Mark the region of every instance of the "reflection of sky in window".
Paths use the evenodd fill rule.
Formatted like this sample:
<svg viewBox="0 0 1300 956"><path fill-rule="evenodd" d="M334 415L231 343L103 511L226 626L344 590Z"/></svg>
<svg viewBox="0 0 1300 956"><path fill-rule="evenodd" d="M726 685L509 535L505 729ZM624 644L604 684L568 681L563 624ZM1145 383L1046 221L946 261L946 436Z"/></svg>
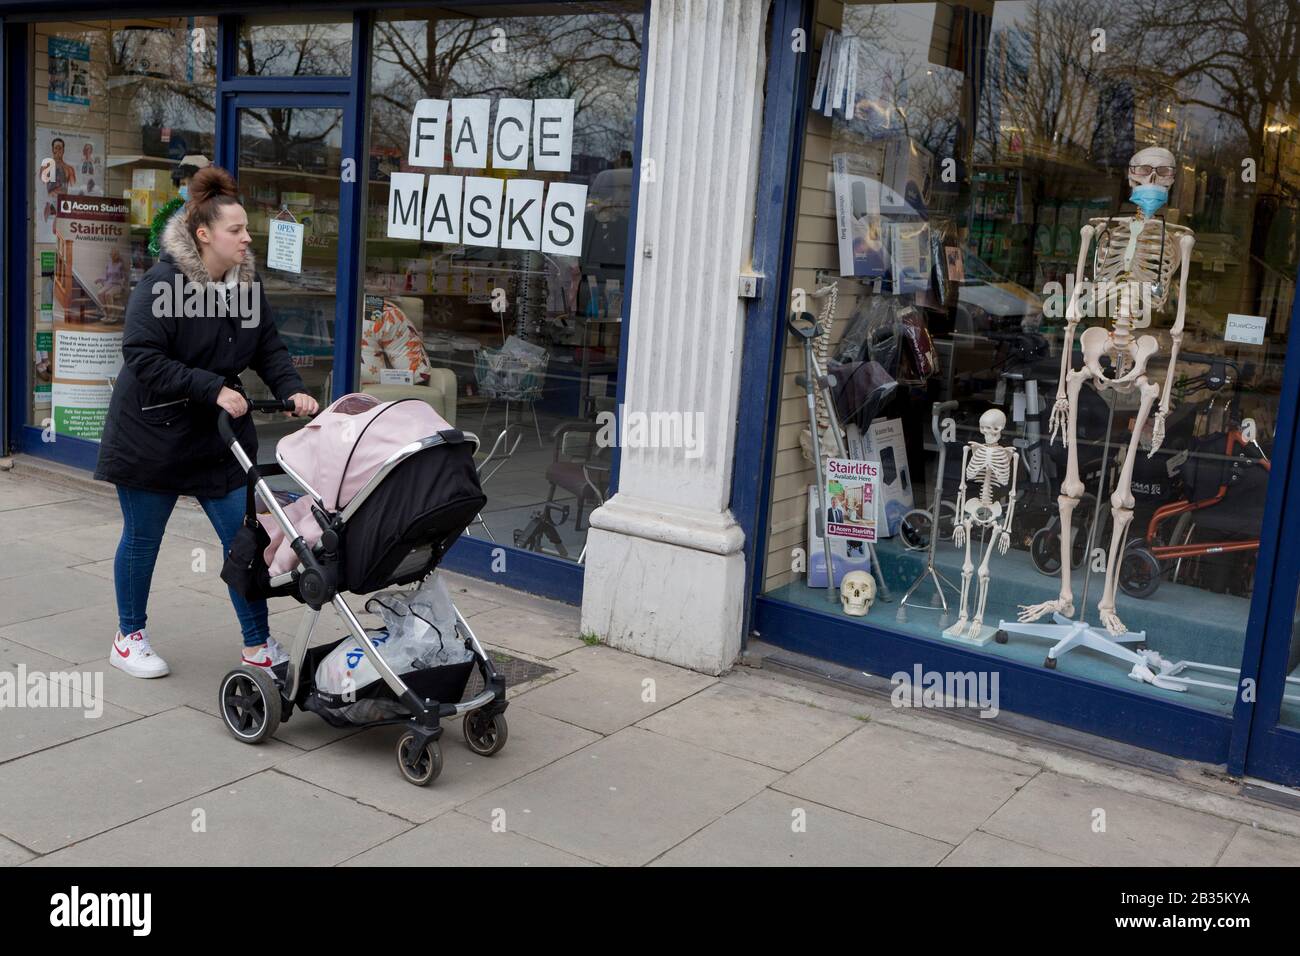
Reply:
<svg viewBox="0 0 1300 956"><path fill-rule="evenodd" d="M571 98L575 99L574 155L595 155L614 161L619 151L632 149L637 93L637 72L600 64L598 57L604 53L621 63L636 66L640 54L635 42L596 38L595 29L605 26L612 37L618 37L615 15L582 14L526 18L435 20L435 57L443 70L450 55L458 53L443 86L442 98L464 97ZM371 90L372 143L406 152L411 109L425 94L413 73L423 76L427 60L428 20L379 21L374 30ZM508 44L506 53L494 52L491 45L498 27ZM635 37L641 37L641 13L625 15Z"/></svg>
<svg viewBox="0 0 1300 956"><path fill-rule="evenodd" d="M892 3L845 6L842 33L858 38L856 63L859 119L849 126L871 137L895 130L906 130L914 139L935 153L950 152L956 112L959 108L962 74L932 61L932 40L939 3Z"/></svg>

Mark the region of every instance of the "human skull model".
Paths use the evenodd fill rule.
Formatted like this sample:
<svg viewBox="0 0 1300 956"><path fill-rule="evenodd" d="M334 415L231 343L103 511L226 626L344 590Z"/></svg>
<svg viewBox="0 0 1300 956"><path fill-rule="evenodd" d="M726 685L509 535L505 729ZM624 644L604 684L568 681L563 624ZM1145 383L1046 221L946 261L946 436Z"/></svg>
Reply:
<svg viewBox="0 0 1300 956"><path fill-rule="evenodd" d="M867 571L855 570L844 575L840 585L842 607L845 613L852 616L865 616L873 604L876 594L876 584L874 579Z"/></svg>
<svg viewBox="0 0 1300 956"><path fill-rule="evenodd" d="M1176 169L1176 161L1174 156L1169 150L1159 147L1147 147L1135 153L1131 159L1128 174L1128 181L1130 188L1142 185L1159 185L1168 188L1172 186Z"/></svg>
<svg viewBox="0 0 1300 956"><path fill-rule="evenodd" d="M988 445L998 444L1006 424L1006 416L1001 410L994 408L985 412L979 419L979 429Z"/></svg>

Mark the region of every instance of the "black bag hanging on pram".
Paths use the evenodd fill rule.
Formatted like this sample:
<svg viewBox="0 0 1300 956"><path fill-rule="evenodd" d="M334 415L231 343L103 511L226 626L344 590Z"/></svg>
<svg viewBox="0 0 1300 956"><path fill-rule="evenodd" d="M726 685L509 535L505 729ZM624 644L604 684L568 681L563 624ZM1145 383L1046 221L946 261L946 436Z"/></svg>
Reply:
<svg viewBox="0 0 1300 956"><path fill-rule="evenodd" d="M265 599L271 595L270 577L264 554L270 543L269 535L257 519L255 505L254 482L250 479L247 485L246 508L243 524L234 537L220 573L221 579L247 600Z"/></svg>

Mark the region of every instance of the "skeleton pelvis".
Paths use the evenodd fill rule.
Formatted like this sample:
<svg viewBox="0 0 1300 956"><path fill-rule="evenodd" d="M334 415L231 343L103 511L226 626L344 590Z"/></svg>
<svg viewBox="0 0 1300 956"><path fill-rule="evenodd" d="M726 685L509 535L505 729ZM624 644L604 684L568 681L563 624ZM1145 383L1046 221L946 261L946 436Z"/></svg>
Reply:
<svg viewBox="0 0 1300 956"><path fill-rule="evenodd" d="M1117 386L1132 382L1145 373L1147 363L1160 347L1154 336L1146 335L1127 341L1123 346L1116 343L1109 329L1101 326L1092 326L1083 331L1079 338L1085 365L1092 374L1098 387ZM1100 363L1102 356L1110 356L1113 370L1123 364L1129 365L1123 375L1108 377Z"/></svg>
<svg viewBox="0 0 1300 956"><path fill-rule="evenodd" d="M1003 509L1001 503L996 501L986 505L978 499L970 499L965 502L963 510L970 519L973 524L983 526L994 523L1001 517Z"/></svg>

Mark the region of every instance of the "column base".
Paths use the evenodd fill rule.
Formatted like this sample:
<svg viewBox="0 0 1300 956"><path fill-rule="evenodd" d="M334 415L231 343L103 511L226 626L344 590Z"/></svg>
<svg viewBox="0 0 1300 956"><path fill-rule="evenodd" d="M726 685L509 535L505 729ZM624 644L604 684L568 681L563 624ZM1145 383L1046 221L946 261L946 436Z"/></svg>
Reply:
<svg viewBox="0 0 1300 956"><path fill-rule="evenodd" d="M730 518L729 534L702 534L699 525L678 525L677 516L660 512L653 518L620 509L617 497L593 514L588 536L581 623L583 633L595 633L612 647L716 676L730 668L740 653L744 598L745 566L739 529ZM733 549L708 550L723 541ZM602 529L601 524L616 524L619 530ZM672 534L672 526L686 534Z"/></svg>

